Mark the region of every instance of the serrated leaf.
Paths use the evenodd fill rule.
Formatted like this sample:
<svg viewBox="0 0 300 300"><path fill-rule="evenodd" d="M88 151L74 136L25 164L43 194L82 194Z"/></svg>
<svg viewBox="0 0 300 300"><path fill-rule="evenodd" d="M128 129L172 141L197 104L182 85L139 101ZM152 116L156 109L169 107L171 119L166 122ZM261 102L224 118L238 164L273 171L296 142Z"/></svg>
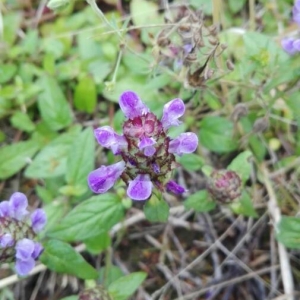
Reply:
<svg viewBox="0 0 300 300"><path fill-rule="evenodd" d="M280 223L278 224L276 236L277 240L287 247L289 248L296 249L300 249L300 219L299 217L295 217L283 216L281 219Z"/></svg>
<svg viewBox="0 0 300 300"><path fill-rule="evenodd" d="M78 138L74 139L74 141L71 147L72 151L69 154L67 160L66 181L70 186L79 187L83 187L82 194L84 193L87 188L87 177L88 173L92 171L94 166L95 148L95 139L93 133L92 128L88 128L79 134Z"/></svg>
<svg viewBox="0 0 300 300"><path fill-rule="evenodd" d="M44 251L40 258L41 261L51 270L60 273L70 274L83 279L94 279L98 277L98 272L90 265L85 261L81 255L77 252L68 244L64 242L56 240L50 240L43 244L44 248Z"/></svg>
<svg viewBox="0 0 300 300"><path fill-rule="evenodd" d="M65 174L67 162L67 158L70 152L71 145L78 134L78 131L74 131L60 135L55 139L40 152L35 158L31 164L26 170L25 175L26 177L35 178L50 178L60 176Z"/></svg>
<svg viewBox="0 0 300 300"><path fill-rule="evenodd" d="M55 130L59 130L64 128L71 124L72 120L72 116L70 108L68 103L60 87L55 79L49 76L45 75L41 81L41 85L43 92L39 95L38 100L38 106L42 117L44 121L48 124L51 129Z"/></svg>
<svg viewBox="0 0 300 300"><path fill-rule="evenodd" d="M83 112L91 113L95 110L97 101L97 95L96 86L94 80L90 77L86 77L82 78L75 87L74 102L75 107L80 111L85 111Z"/></svg>
<svg viewBox="0 0 300 300"><path fill-rule="evenodd" d="M167 203L162 199L160 199L153 194L149 200L148 200L144 206L144 212L147 219L152 222L165 222L168 220L169 214L169 207Z"/></svg>
<svg viewBox="0 0 300 300"><path fill-rule="evenodd" d="M129 298L141 285L146 278L147 274L143 272L137 272L133 273L129 274L131 275L124 276L118 279L108 286L108 293L112 296L114 300L125 300Z"/></svg>
<svg viewBox="0 0 300 300"><path fill-rule="evenodd" d="M186 209L193 209L198 212L207 212L214 209L216 205L216 204L209 196L206 190L202 190L200 191L195 193L189 196L184 203L184 205Z"/></svg>
<svg viewBox="0 0 300 300"><path fill-rule="evenodd" d="M121 220L124 216L124 209L121 201L118 196L110 193L107 193L102 195L94 196L75 207L49 234L53 237L69 241L84 240L99 235L99 234L110 230L112 226Z"/></svg>
<svg viewBox="0 0 300 300"><path fill-rule="evenodd" d="M243 183L244 183L249 179L251 171L251 162L248 160L250 159L252 155L251 151L245 151L241 153L230 163L230 165L226 168L229 170L235 171L240 177Z"/></svg>
<svg viewBox="0 0 300 300"><path fill-rule="evenodd" d="M0 84L6 83L7 82L12 79L15 74L17 70L17 66L16 65L7 63L8 64L1 64L0 67Z"/></svg>
<svg viewBox="0 0 300 300"><path fill-rule="evenodd" d="M212 151L219 153L226 153L231 152L237 148L237 141L234 140L233 133L233 123L230 121L222 117L211 116L203 118L200 124L201 129L199 135L200 140L200 144Z"/></svg>
<svg viewBox="0 0 300 300"><path fill-rule="evenodd" d="M28 163L39 148L39 144L34 141L24 141L26 142L21 142L7 146L3 146L0 150L0 179L4 179L8 178L16 173L22 169Z"/></svg>

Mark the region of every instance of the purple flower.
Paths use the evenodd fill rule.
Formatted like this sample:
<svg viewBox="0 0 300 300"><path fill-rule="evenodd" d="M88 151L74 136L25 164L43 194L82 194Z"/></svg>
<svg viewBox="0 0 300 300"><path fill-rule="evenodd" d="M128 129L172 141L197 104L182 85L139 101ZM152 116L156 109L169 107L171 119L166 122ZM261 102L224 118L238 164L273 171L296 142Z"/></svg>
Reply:
<svg viewBox="0 0 300 300"><path fill-rule="evenodd" d="M27 211L28 201L26 196L22 193L16 192L11 196L9 201L2 201L0 204L0 226L1 230L0 235L0 261L15 261L15 268L17 273L21 276L25 276L31 271L35 264L35 260L37 260L43 249L42 245L32 240L35 238L35 234L41 231L45 225L47 220L44 210L40 209L36 209L30 216L31 222L28 222L28 218L29 212Z"/></svg>
<svg viewBox="0 0 300 300"><path fill-rule="evenodd" d="M96 193L104 193L112 187L117 179L120 177L123 172L125 168L125 163L122 161L119 162L110 166L102 166L89 174L88 179L89 186L92 191Z"/></svg>
<svg viewBox="0 0 300 300"><path fill-rule="evenodd" d="M293 21L299 25L300 27L300 1L298 0L296 0L292 11L293 13Z"/></svg>
<svg viewBox="0 0 300 300"><path fill-rule="evenodd" d="M28 202L27 197L23 194L19 192L15 192L17 193L12 194L11 199L10 197L9 203L11 207L11 213L13 214L10 216L18 220L22 220L29 212L27 210Z"/></svg>
<svg viewBox="0 0 300 300"><path fill-rule="evenodd" d="M146 174L147 175L143 175L139 174L134 180L129 182L128 188L127 190L127 194L131 199L138 200L145 200L149 198L151 196L152 190L153 185L150 179L150 176Z"/></svg>
<svg viewBox="0 0 300 300"><path fill-rule="evenodd" d="M25 276L34 268L35 264L35 260L39 257L43 250L43 247L38 243L26 238L25 238L17 242L15 249L16 249L16 262L15 266L17 273L21 276Z"/></svg>
<svg viewBox="0 0 300 300"><path fill-rule="evenodd" d="M285 38L281 40L281 45L284 50L285 51L289 54L292 55L296 53L297 52L293 45L295 40L292 38Z"/></svg>
<svg viewBox="0 0 300 300"><path fill-rule="evenodd" d="M7 233L3 235L0 238L0 246L3 248L9 247L13 246L14 242L14 240L11 234L9 233Z"/></svg>
<svg viewBox="0 0 300 300"><path fill-rule="evenodd" d="M120 107L124 114L127 118L132 119L141 115L143 115L150 111L149 110L140 99L137 94L131 91L127 91L122 94L119 101Z"/></svg>
<svg viewBox="0 0 300 300"><path fill-rule="evenodd" d="M163 112L163 116L161 121L163 125L164 128L167 129L172 126L176 126L180 124L181 123L178 119L184 114L185 110L185 106L182 100L180 99L174 99L166 104L164 107Z"/></svg>
<svg viewBox="0 0 300 300"><path fill-rule="evenodd" d="M32 228L36 234L37 233L40 232L44 227L47 221L46 215L43 209L37 209L32 213L31 218L31 224Z"/></svg>
<svg viewBox="0 0 300 300"><path fill-rule="evenodd" d="M180 156L186 153L190 153L194 152L197 148L198 144L198 138L196 134L191 132L186 132L188 133L183 133L179 135L176 139L172 140L169 144L169 152L176 154Z"/></svg>
<svg viewBox="0 0 300 300"><path fill-rule="evenodd" d="M12 211L11 206L10 207L9 201L2 201L0 204L0 216L3 217L10 217L12 215Z"/></svg>
<svg viewBox="0 0 300 300"><path fill-rule="evenodd" d="M137 94L131 91L126 91L121 96L119 102L121 109L127 118L123 125L123 135L118 135L110 126L104 126L95 130L95 136L100 145L112 150L114 154L121 156L123 160L110 166L102 166L89 174L88 179L88 184L91 190L96 193L104 193L110 189L120 176L127 186L127 194L131 199L139 201L146 200L151 196L153 188L155 188L162 192L166 190L177 194L181 194L186 190L174 182L169 180L172 172L177 166L174 154L181 155L185 153L190 153L196 150L198 143L198 138L196 134L190 132L181 134L176 138L172 140L167 134L169 128L180 124L179 118L184 115L185 109L184 102L178 98L172 100L164 105L162 119L160 120L146 107Z"/></svg>
<svg viewBox="0 0 300 300"><path fill-rule="evenodd" d="M297 40L294 40L293 44L293 48L297 51L300 52L300 39L295 39Z"/></svg>
<svg viewBox="0 0 300 300"><path fill-rule="evenodd" d="M119 154L122 149L127 148L127 142L124 136L116 134L114 131L110 126L104 126L94 130L94 135L98 142L101 146L106 148L111 149L114 154Z"/></svg>
<svg viewBox="0 0 300 300"><path fill-rule="evenodd" d="M175 181L172 180L170 181L166 184L167 191L171 192L175 194L181 194L185 192L186 191L182 186L178 185Z"/></svg>

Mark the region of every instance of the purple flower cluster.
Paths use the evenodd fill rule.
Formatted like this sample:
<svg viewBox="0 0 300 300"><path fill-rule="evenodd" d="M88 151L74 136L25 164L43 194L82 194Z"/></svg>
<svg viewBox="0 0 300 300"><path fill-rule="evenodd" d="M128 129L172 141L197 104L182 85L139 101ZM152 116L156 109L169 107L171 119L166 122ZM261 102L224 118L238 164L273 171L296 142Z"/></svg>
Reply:
<svg viewBox="0 0 300 300"><path fill-rule="evenodd" d="M96 193L104 193L112 187L119 177L127 184L127 193L128 197L134 200L146 200L151 196L154 186L163 193L165 190L178 194L184 193L185 189L172 180L170 180L172 170L178 166L175 160L175 155L181 156L182 154L194 152L198 145L198 138L196 134L189 132L180 134L177 138L173 139L167 136L168 130L171 126L176 126L181 123L178 119L185 113L185 106L182 100L177 98L170 101L164 106L162 119L158 120L157 118L140 99L137 94L131 91L126 91L121 96L119 102L120 107L127 119L123 125L123 135L118 135L110 126L105 126L95 129L94 134L98 142L102 147L109 148L114 154L122 157L122 161L109 166L102 166L89 174L88 179L88 183L91 190Z"/></svg>
<svg viewBox="0 0 300 300"><path fill-rule="evenodd" d="M281 42L281 44L283 48L288 54L293 55L300 52L300 38L296 39L291 37L285 37ZM300 27L300 0L296 0L292 10L293 16L293 21L299 25Z"/></svg>
<svg viewBox="0 0 300 300"><path fill-rule="evenodd" d="M0 204L0 261L14 261L16 272L21 276L27 275L33 268L35 264L35 260L39 257L43 250L43 248L41 244L33 240L36 234L42 230L46 223L46 215L43 209L36 209L30 216L28 210L27 212L28 200L24 194L17 192L11 196L9 201L2 201ZM30 225L26 222L30 218Z"/></svg>

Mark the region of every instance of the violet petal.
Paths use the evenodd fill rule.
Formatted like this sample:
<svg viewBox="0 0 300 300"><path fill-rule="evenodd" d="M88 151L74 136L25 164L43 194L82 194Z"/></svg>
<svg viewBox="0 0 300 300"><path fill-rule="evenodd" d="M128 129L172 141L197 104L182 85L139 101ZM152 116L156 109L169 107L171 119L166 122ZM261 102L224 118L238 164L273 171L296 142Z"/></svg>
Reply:
<svg viewBox="0 0 300 300"><path fill-rule="evenodd" d="M36 234L37 233L40 232L44 227L47 221L47 218L44 210L42 209L37 209L32 213L31 218L31 222L32 228Z"/></svg>
<svg viewBox="0 0 300 300"><path fill-rule="evenodd" d="M149 112L149 110L145 104L140 99L137 94L132 91L127 91L123 93L122 93L120 97L119 103L120 107L124 114L127 118L132 119L136 117L141 116Z"/></svg>
<svg viewBox="0 0 300 300"><path fill-rule="evenodd" d="M11 234L7 233L3 235L0 238L0 246L3 248L9 247L13 246L14 242L14 240Z"/></svg>
<svg viewBox="0 0 300 300"><path fill-rule="evenodd" d="M294 48L293 44L295 40L292 38L285 38L281 40L281 45L284 51L291 55L295 54L296 53L296 49Z"/></svg>
<svg viewBox="0 0 300 300"><path fill-rule="evenodd" d="M120 153L121 150L127 148L127 142L124 136L120 135L119 135L109 126L104 126L94 130L94 135L98 142L101 146L112 150L112 151L115 155Z"/></svg>
<svg viewBox="0 0 300 300"><path fill-rule="evenodd" d="M191 132L186 132L188 133L183 133L181 134L176 138L169 143L169 152L172 153L176 154L180 156L185 153L190 153L194 152L197 148L198 144L198 138L196 134Z"/></svg>
<svg viewBox="0 0 300 300"><path fill-rule="evenodd" d="M172 180L170 181L166 184L167 191L171 192L175 194L181 194L185 192L186 191L185 188L184 188L175 182L175 181Z"/></svg>
<svg viewBox="0 0 300 300"><path fill-rule="evenodd" d="M41 254L43 250L43 246L40 243L36 242L34 246L34 250L31 256L33 259L37 259Z"/></svg>
<svg viewBox="0 0 300 300"><path fill-rule="evenodd" d="M125 161L121 161L117 163L109 166L102 166L99 168L91 172L88 176L88 184L91 190L95 193L104 193L112 187L117 179L119 178L125 169Z"/></svg>
<svg viewBox="0 0 300 300"><path fill-rule="evenodd" d="M9 203L11 207L12 211L12 217L13 217L18 220L22 220L24 217L24 216L28 214L28 212L26 209L28 205L28 201L26 196L22 193L18 192L14 192L10 198Z"/></svg>
<svg viewBox="0 0 300 300"><path fill-rule="evenodd" d="M28 275L33 268L34 268L35 264L35 260L32 258L29 259L24 261L20 259L17 259L16 262L15 267L16 271L19 276L24 276Z"/></svg>
<svg viewBox="0 0 300 300"><path fill-rule="evenodd" d="M145 156L150 157L154 155L156 151L156 148L152 146L148 146L144 148L144 152Z"/></svg>
<svg viewBox="0 0 300 300"><path fill-rule="evenodd" d="M2 201L0 204L0 216L3 217L12 217L12 209L9 202L7 201Z"/></svg>
<svg viewBox="0 0 300 300"><path fill-rule="evenodd" d="M178 126L181 122L177 119L179 118L183 115L185 111L185 107L184 103L181 99L177 98L172 100L166 104L164 105L163 114L161 122L162 122L164 128L167 129L172 126Z"/></svg>
<svg viewBox="0 0 300 300"><path fill-rule="evenodd" d="M15 248L16 250L16 258L21 260L25 261L30 259L34 250L35 243L31 240L26 238L23 239L18 241Z"/></svg>
<svg viewBox="0 0 300 300"><path fill-rule="evenodd" d="M149 198L151 196L152 190L153 185L150 179L150 176L146 174L147 175L139 174L132 182L131 180L128 186L127 193L127 194L131 199L139 201L140 200L145 200Z"/></svg>
<svg viewBox="0 0 300 300"><path fill-rule="evenodd" d="M300 39L296 39L293 43L293 48L298 52L300 52Z"/></svg>

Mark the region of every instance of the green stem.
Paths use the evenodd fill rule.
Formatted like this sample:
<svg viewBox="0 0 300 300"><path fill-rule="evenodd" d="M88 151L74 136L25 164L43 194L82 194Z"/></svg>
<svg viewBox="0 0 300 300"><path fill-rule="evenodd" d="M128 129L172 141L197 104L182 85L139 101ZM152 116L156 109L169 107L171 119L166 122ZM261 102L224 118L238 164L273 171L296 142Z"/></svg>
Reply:
<svg viewBox="0 0 300 300"><path fill-rule="evenodd" d="M114 30L115 30L115 29L108 20L105 16L101 10L97 5L95 0L86 0L87 2L99 17L103 20L106 25ZM121 38L121 35L119 31L117 31L117 33Z"/></svg>

